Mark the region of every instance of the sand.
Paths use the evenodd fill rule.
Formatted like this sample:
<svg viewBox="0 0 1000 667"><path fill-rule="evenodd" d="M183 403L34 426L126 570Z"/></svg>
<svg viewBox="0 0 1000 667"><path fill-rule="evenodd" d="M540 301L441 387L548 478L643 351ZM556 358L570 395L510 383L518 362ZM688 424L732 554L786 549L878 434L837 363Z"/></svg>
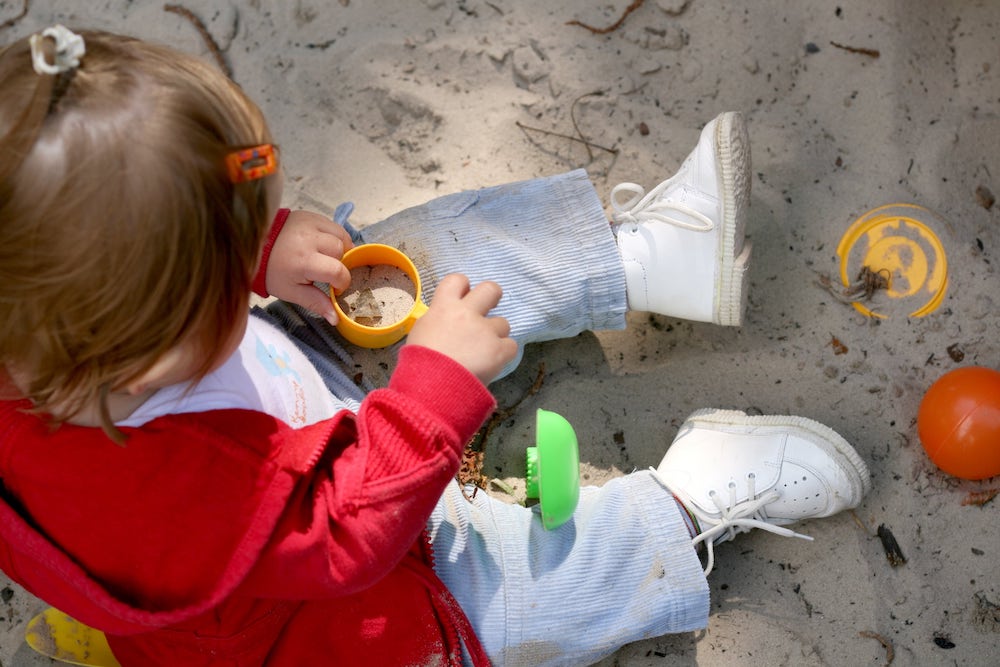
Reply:
<svg viewBox="0 0 1000 667"><path fill-rule="evenodd" d="M614 24L630 0L409 0L405 2L212 0L192 6L221 47L235 79L263 106L281 146L287 180L285 204L329 213L342 200L357 203L353 223L361 226L438 195L585 166L603 197L621 180L653 186L673 172L692 147L703 124L724 109L747 113L755 162L749 233L755 248L748 313L744 326L734 329L632 313L627 331L592 334L530 348L519 371L494 387L502 407L521 399L545 365L541 388L491 433L483 471L523 489L523 448L533 440L533 411L540 406L564 414L580 435L583 475L594 483L657 463L688 412L709 406L808 416L830 425L852 442L872 468L874 489L857 511L800 526L813 543L756 532L719 547L711 583L712 615L704 632L649 639L626 647L601 664L633 667L665 665L886 665L891 646L895 665L996 665L1000 595L1000 498L981 506L964 504L970 493L1000 488L1000 480L959 481L939 472L922 452L914 423L920 399L933 379L963 364L1000 367L997 260L1000 243L1000 208L984 195L1000 191L1000 4L986 0L944 2L647 0L612 32L600 35L566 23L573 18L599 27ZM938 229L949 259L947 295L937 309L924 317L867 318L817 283L838 273L837 241L863 212L894 201L926 205L946 220ZM27 16L0 34L1 41L59 22L125 31L208 55L203 39L187 20L148 0L84 3L35 0ZM21 643L24 622L42 605L14 586L1 584L0 660L4 666L40 664ZM906 562L893 567L876 532L882 524L895 536ZM0 21L20 12L21 0L0 1Z"/></svg>
<svg viewBox="0 0 1000 667"><path fill-rule="evenodd" d="M397 267L386 265L364 265L351 269L351 285L336 298L343 312L358 324L371 327L390 327L406 317L412 310L416 299L415 286L406 273Z"/></svg>

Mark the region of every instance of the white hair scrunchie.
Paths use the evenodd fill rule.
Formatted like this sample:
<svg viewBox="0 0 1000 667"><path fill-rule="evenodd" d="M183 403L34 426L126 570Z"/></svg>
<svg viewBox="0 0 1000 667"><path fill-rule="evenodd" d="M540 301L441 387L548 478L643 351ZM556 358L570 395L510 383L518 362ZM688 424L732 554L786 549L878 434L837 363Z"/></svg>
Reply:
<svg viewBox="0 0 1000 667"><path fill-rule="evenodd" d="M62 25L55 25L31 36L30 40L33 68L39 74L60 74L76 68L80 65L80 59L85 53L85 47L83 38ZM55 42L55 62L51 64L47 62L42 46L43 40L50 36Z"/></svg>

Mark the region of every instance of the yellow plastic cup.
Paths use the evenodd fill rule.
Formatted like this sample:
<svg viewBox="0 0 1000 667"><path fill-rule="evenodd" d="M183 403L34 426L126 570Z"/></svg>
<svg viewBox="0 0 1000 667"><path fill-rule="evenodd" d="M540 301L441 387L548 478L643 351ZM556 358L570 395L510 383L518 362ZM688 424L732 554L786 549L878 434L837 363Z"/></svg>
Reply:
<svg viewBox="0 0 1000 667"><path fill-rule="evenodd" d="M330 296L338 318L337 328L343 337L350 342L361 347L370 348L381 348L394 344L406 336L418 318L428 310L421 298L421 281L415 265L404 253L388 245L371 243L357 246L345 253L341 260L345 267L350 270L359 266L369 266L386 265L395 267L403 271L414 285L415 291L414 305L406 316L392 324L376 327L359 324L343 312L332 290Z"/></svg>

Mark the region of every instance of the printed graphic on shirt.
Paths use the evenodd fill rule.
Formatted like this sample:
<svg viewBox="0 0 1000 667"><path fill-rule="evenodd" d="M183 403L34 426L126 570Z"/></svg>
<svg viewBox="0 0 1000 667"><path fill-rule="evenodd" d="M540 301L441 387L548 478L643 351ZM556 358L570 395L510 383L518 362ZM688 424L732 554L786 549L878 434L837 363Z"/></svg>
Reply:
<svg viewBox="0 0 1000 667"><path fill-rule="evenodd" d="M274 344L266 344L258 337L256 347L258 359L266 371L270 373L272 376L279 377L286 375L291 375L296 380L301 382L301 378L296 370L290 365L291 359L290 354L286 351L279 352Z"/></svg>
<svg viewBox="0 0 1000 667"><path fill-rule="evenodd" d="M292 395L290 397L284 392L280 392L286 397L285 412L284 417L289 425L297 428L308 424L306 394L301 382L301 377L292 364L292 356L285 350L279 351L274 343L267 344L258 337L256 344L257 359L266 372L276 378L285 378ZM291 401L286 400L291 397Z"/></svg>
<svg viewBox="0 0 1000 667"><path fill-rule="evenodd" d="M226 409L246 409L267 413L294 427L301 427L330 417L343 408L358 409L341 401L331 394L314 366L285 332L258 317L250 316L246 333L237 351L218 368L211 372L192 388L187 382L160 389L126 419L117 422L118 426L138 427L162 415Z"/></svg>

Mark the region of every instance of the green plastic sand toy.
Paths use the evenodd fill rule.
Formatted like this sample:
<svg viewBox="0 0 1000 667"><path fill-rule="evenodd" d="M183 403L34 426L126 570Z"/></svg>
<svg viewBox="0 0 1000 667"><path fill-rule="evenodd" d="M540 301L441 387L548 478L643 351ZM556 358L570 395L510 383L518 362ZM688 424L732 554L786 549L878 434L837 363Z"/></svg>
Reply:
<svg viewBox="0 0 1000 667"><path fill-rule="evenodd" d="M526 475L527 497L539 499L543 527L550 530L559 527L572 517L579 499L579 458L577 437L570 423L557 413L539 409L536 415L536 446L526 448Z"/></svg>

